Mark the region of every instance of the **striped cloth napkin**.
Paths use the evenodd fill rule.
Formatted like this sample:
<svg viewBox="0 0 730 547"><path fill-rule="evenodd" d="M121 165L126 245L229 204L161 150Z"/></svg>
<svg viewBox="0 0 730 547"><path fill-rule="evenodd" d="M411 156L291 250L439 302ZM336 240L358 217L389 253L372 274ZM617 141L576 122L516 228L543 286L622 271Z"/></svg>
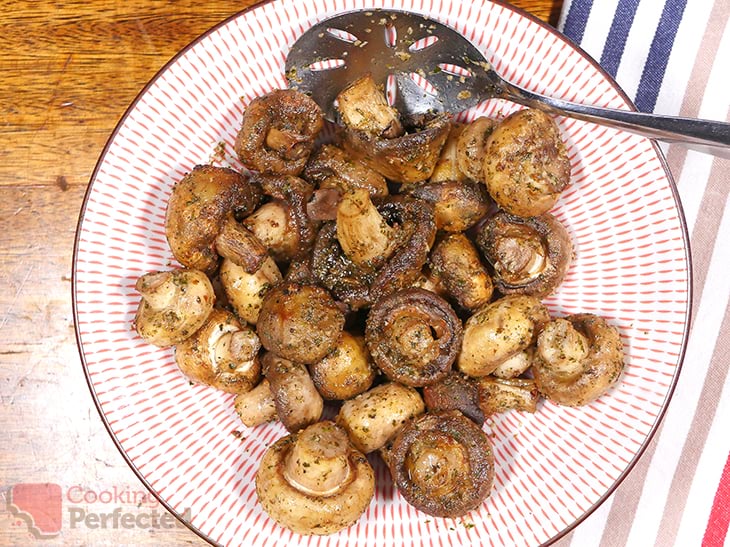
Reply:
<svg viewBox="0 0 730 547"><path fill-rule="evenodd" d="M671 404L659 429L639 463L612 495L574 531L558 542L558 546L730 546L728 527L730 519L730 253L730 161L673 146L663 146L671 172L677 184L690 235L693 266L692 326L684 364ZM565 0L558 28L596 59L616 80L641 111L730 121L730 0Z"/></svg>

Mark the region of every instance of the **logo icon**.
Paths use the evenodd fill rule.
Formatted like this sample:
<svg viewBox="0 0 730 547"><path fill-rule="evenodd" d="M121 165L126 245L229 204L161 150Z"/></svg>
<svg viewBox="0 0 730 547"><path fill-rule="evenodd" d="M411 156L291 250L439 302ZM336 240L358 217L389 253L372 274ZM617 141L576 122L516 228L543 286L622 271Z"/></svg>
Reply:
<svg viewBox="0 0 730 547"><path fill-rule="evenodd" d="M26 484L16 484L9 489L7 502L9 510L18 517L26 522L31 533L38 538L48 538L57 536L61 532L62 522L62 491L59 485L51 483L30 483Z"/></svg>

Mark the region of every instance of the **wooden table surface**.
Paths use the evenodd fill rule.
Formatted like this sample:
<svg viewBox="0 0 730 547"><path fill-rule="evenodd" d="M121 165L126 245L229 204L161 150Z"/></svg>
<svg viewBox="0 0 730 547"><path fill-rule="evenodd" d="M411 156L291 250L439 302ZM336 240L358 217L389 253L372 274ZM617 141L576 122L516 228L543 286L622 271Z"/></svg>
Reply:
<svg viewBox="0 0 730 547"><path fill-rule="evenodd" d="M52 539L40 539L30 534L27 521L0 501L0 545L204 545L203 541L185 527L176 525L154 499L149 499L143 485L122 458L101 422L85 380L75 340L71 300L71 275L74 234L84 193L99 155L119 118L141 89L177 51L218 22L255 3L251 0L178 0L75 0L53 1L17 0L2 3L0 84L0 234L0 378L2 449L0 456L0 493L4 498L30 491L51 497L31 503L55 504L61 496L62 530ZM512 3L556 25L562 0L516 0ZM117 508L132 517L115 522L98 517ZM30 485L47 483L60 487L35 488Z"/></svg>

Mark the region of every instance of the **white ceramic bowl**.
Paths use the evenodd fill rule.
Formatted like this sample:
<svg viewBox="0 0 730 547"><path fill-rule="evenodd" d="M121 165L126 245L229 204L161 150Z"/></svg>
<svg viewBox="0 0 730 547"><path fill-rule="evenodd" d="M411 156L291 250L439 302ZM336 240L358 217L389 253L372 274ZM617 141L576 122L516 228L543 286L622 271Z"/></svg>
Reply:
<svg viewBox="0 0 730 547"><path fill-rule="evenodd" d="M586 56L548 26L508 6L483 0L384 0L373 3L360 0L271 0L221 23L182 51L150 82L124 116L104 150L92 178L78 228L74 265L74 303L78 342L89 385L106 426L132 468L171 512L189 515L185 523L210 542L227 545L386 545L533 545L553 540L570 530L601 503L631 469L656 428L670 398L682 360L688 329L691 280L686 229L676 191L657 147L644 138L565 118L558 119L573 167L572 183L552 212L568 227L576 247L576 259L558 293L544 301L555 316L582 311L600 314L619 328L626 350L626 369L619 386L591 405L575 409L542 402L536 414L513 412L494 417L485 427L495 446L496 476L492 495L478 510L458 520L432 518L413 509L395 492L385 467L376 461L377 496L358 524L327 538L296 536L267 518L256 498L253 479L262 453L286 431L278 422L248 430L233 412L232 396L191 383L178 372L170 349L157 349L138 338L131 326L138 300L133 284L142 273L176 265L164 237L164 213L171 186L198 163L240 166L231 153L245 103L267 91L286 86L282 68L289 47L306 28L326 16L361 7L386 7L430 14L460 31L485 52L500 73L522 86L562 98L617 108L632 108L615 83ZM491 101L467 113L501 116L517 108L501 101Z"/></svg>

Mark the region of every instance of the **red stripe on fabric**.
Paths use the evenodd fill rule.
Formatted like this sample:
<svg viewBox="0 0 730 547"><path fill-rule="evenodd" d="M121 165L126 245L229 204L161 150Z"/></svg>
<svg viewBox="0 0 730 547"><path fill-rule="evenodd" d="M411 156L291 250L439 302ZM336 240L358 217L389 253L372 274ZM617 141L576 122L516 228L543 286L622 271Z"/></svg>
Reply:
<svg viewBox="0 0 730 547"><path fill-rule="evenodd" d="M710 547L721 546L724 544L730 522L730 454L729 454L722 473L719 485L716 492L702 543L702 547Z"/></svg>

